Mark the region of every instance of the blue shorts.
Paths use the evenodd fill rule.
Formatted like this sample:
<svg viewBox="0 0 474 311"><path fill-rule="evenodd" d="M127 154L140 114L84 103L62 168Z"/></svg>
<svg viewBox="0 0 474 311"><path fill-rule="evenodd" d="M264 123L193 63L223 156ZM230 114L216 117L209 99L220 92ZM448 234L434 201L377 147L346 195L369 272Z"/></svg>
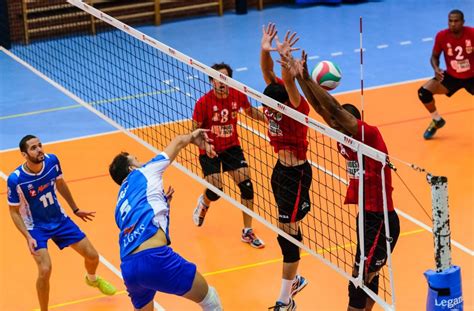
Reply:
<svg viewBox="0 0 474 311"><path fill-rule="evenodd" d="M156 291L182 296L188 292L192 287L196 272L196 265L186 260L176 253L168 245L155 248L149 249L127 256L122 260L121 269L123 278L134 307L138 309L142 308L154 299Z"/></svg>
<svg viewBox="0 0 474 311"><path fill-rule="evenodd" d="M62 249L70 245L78 242L85 238L86 236L72 220L68 216L57 228L50 230L42 228L34 228L31 230L29 230L29 234L36 240L37 244L36 250L44 248L47 248L47 243L49 239L52 239L59 248Z"/></svg>

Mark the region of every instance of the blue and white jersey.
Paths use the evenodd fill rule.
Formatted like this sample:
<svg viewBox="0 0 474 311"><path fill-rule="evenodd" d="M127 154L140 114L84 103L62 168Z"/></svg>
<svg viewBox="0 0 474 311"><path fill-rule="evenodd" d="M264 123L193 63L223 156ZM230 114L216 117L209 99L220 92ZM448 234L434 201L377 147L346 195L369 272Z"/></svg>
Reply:
<svg viewBox="0 0 474 311"><path fill-rule="evenodd" d="M20 206L20 213L27 229L31 230L34 228L43 228L49 230L56 229L67 216L59 203L56 193L56 180L62 178L62 170L58 158L53 154L45 154L42 170L37 174L27 172L21 164L10 176L7 181L8 193L8 204L14 206Z"/></svg>
<svg viewBox="0 0 474 311"><path fill-rule="evenodd" d="M122 183L119 193L115 213L116 223L120 230L119 238L120 250L120 255L122 259L128 255L136 248L155 234L160 227L165 233L169 244L169 205L163 187L163 182L162 177L163 173L170 163L169 157L163 152L162 152L143 166L132 171Z"/></svg>

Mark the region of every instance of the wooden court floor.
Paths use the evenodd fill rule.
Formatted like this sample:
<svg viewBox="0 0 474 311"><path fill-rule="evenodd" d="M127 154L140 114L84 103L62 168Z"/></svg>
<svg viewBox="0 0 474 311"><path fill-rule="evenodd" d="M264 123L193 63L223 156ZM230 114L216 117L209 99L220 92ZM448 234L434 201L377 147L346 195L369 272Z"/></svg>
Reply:
<svg viewBox="0 0 474 311"><path fill-rule="evenodd" d="M453 263L462 267L465 310L474 310L473 292L474 288L473 261L474 236L473 227L474 186L473 177L474 135L473 126L474 116L473 97L462 90L451 99L438 98L438 108L448 123L432 141L423 141L422 134L429 121L426 113L416 97L416 91L422 82L413 82L366 91L365 97L366 122L379 126L392 156L421 166L433 173L448 176L452 239L466 247L468 251L452 246ZM255 224L256 231L266 243L266 249L256 250L240 242L241 218L240 211L223 200L213 205L202 228L193 226L191 217L195 202L202 190L201 186L172 166L165 175L165 185L173 185L176 191L171 210L171 229L172 247L186 258L196 263L199 269L220 294L225 310L264 310L273 304L279 293L281 268L281 256L275 234L262 225ZM64 175L80 208L98 212L94 222L84 223L72 217L81 227L110 266L99 265L99 274L114 283L118 289L117 295L108 298L84 284L84 270L81 258L69 248L59 252L51 242L49 247L53 263L50 300L51 310L132 310L122 280L112 271L120 266L117 238L118 231L115 226L113 213L118 188L107 174L108 164L116 153L124 150L134 153L144 160L153 156L146 148L120 132L64 142L46 144L45 151L57 154L61 161ZM6 181L0 178L0 311L33 310L38 307L35 288L36 268L24 240L11 221L6 200ZM401 216L401 237L393 255L397 310L424 310L427 288L422 272L434 267L433 242L431 233ZM300 271L311 283L296 298L299 310L345 310L347 302L347 281L311 256L302 256ZM394 200L397 208L429 226L429 220L394 175ZM423 174L417 173L395 161L401 175L426 208L430 207L430 190ZM178 297L157 294L154 300L167 310L199 310L196 305ZM7 175L23 161L17 150L0 152L0 171ZM341 102L360 103L358 92L338 95ZM19 126L18 137L24 135Z"/></svg>

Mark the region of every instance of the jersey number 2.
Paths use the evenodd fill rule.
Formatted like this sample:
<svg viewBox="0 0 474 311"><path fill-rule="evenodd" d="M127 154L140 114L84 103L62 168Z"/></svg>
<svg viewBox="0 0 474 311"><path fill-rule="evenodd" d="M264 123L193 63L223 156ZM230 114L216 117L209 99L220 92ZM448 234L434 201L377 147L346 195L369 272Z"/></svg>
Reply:
<svg viewBox="0 0 474 311"><path fill-rule="evenodd" d="M54 200L52 194L52 192L48 192L40 197L39 200L43 203L43 207L46 208L50 205L54 204Z"/></svg>

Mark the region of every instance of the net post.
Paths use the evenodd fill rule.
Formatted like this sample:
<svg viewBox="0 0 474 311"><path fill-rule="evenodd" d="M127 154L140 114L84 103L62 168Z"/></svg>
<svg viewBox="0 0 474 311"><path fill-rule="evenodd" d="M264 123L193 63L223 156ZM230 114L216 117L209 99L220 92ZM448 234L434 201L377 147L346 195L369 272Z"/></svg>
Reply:
<svg viewBox="0 0 474 311"><path fill-rule="evenodd" d="M436 271L428 270L424 273L428 283L428 292L426 310L463 310L463 304L461 274L461 270L459 266L453 266L451 263L451 248L449 218L449 211L447 181L447 177L443 176L433 176L428 173L427 179L431 187L432 198L433 232L435 255Z"/></svg>
<svg viewBox="0 0 474 311"><path fill-rule="evenodd" d="M431 185L432 201L433 230L436 270L438 273L447 269L451 266L451 250L449 216L448 194L447 185L447 178L443 176L429 176L429 181Z"/></svg>

